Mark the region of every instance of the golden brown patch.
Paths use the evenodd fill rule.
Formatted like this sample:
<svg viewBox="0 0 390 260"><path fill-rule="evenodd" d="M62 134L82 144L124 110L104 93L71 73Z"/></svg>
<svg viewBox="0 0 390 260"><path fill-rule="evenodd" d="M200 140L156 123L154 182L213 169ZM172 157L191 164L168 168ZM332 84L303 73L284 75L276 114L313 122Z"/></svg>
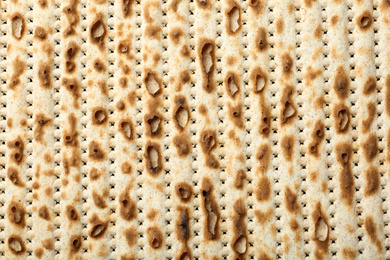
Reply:
<svg viewBox="0 0 390 260"><path fill-rule="evenodd" d="M267 211L255 210L255 215L258 222L262 225L263 225L269 221L272 217L274 212L272 208L269 208Z"/></svg>
<svg viewBox="0 0 390 260"><path fill-rule="evenodd" d="M76 209L73 205L67 205L65 209L65 212L67 217L69 221L73 222L77 222L79 219L79 215Z"/></svg>
<svg viewBox="0 0 390 260"><path fill-rule="evenodd" d="M122 7L122 11L124 18L127 18L131 16L133 12L133 6L135 1L133 0L123 0L121 1Z"/></svg>
<svg viewBox="0 0 390 260"><path fill-rule="evenodd" d="M354 185L354 181L350 163L352 155L352 147L350 143L343 142L345 143L338 143L335 148L336 156L338 163L343 167L339 174L339 183L341 191L340 195L341 199L346 205L351 206L353 203L353 199L355 190Z"/></svg>
<svg viewBox="0 0 390 260"><path fill-rule="evenodd" d="M178 240L184 244L187 242L190 236L190 225L189 220L190 222L189 208L180 206L176 209L179 211L176 223L175 224L175 232Z"/></svg>
<svg viewBox="0 0 390 260"><path fill-rule="evenodd" d="M265 51L268 47L267 32L264 27L260 27L257 32L255 39L255 45L258 51L261 52Z"/></svg>
<svg viewBox="0 0 390 260"><path fill-rule="evenodd" d="M260 171L261 173L265 173L267 170L270 164L271 156L271 148L269 144L265 143L263 144L261 144L257 150L256 154L256 158L260 163Z"/></svg>
<svg viewBox="0 0 390 260"><path fill-rule="evenodd" d="M335 73L334 82L333 87L338 97L342 100L346 99L349 94L350 88L350 83L349 78L345 70L341 64L337 69Z"/></svg>
<svg viewBox="0 0 390 260"><path fill-rule="evenodd" d="M314 228L314 232L312 236L312 238L315 242L316 248L316 255L321 257L318 258L324 258L325 255L328 254L329 242L329 234L330 230L327 215L323 212L321 203L317 202L314 210L311 215L311 216L313 220Z"/></svg>
<svg viewBox="0 0 390 260"><path fill-rule="evenodd" d="M314 2L316 2L316 0L304 0L304 3L307 8L311 8Z"/></svg>
<svg viewBox="0 0 390 260"><path fill-rule="evenodd" d="M322 30L321 25L318 25L315 30L314 32L314 36L316 39L320 39L322 35Z"/></svg>
<svg viewBox="0 0 390 260"><path fill-rule="evenodd" d="M47 38L47 34L46 30L42 27L41 26L37 26L35 29L34 33L34 37L40 40L45 40Z"/></svg>
<svg viewBox="0 0 390 260"><path fill-rule="evenodd" d="M184 34L183 30L179 27L171 28L168 35L171 41L176 45L178 45L179 44L181 39L184 35Z"/></svg>
<svg viewBox="0 0 390 260"><path fill-rule="evenodd" d="M50 238L48 239L46 239L42 240L42 245L45 249L49 250L53 250L54 248L54 243L52 239Z"/></svg>
<svg viewBox="0 0 390 260"><path fill-rule="evenodd" d="M131 227L124 230L123 233L126 239L126 241L129 247L131 247L137 243L138 235L137 231L136 230L132 225Z"/></svg>
<svg viewBox="0 0 390 260"><path fill-rule="evenodd" d="M107 207L107 205L104 199L104 195L103 195L99 194L96 190L93 190L92 193L92 197L93 201L96 206L97 207L101 209L103 209ZM104 190L103 193L104 194Z"/></svg>
<svg viewBox="0 0 390 260"><path fill-rule="evenodd" d="M311 134L312 140L309 145L309 153L313 155L318 157L320 155L319 151L319 147L322 141L324 140L325 136L325 128L324 124L321 120L317 120L313 129L312 136Z"/></svg>
<svg viewBox="0 0 390 260"><path fill-rule="evenodd" d="M284 22L283 17L278 17L276 20L275 25L276 29L276 33L279 34L281 34L283 32L284 28Z"/></svg>
<svg viewBox="0 0 390 260"><path fill-rule="evenodd" d="M367 105L367 112L368 114L367 118L362 121L362 131L363 133L367 133L370 129L373 122L377 113L376 107L376 103L372 102L369 102Z"/></svg>
<svg viewBox="0 0 390 260"><path fill-rule="evenodd" d="M332 27L336 26L339 20L339 19L338 15L333 15L330 20L330 23Z"/></svg>
<svg viewBox="0 0 390 260"><path fill-rule="evenodd" d="M81 96L80 87L79 81L75 78L68 78L64 77L62 80L62 85L64 85L66 89L73 97L73 107L77 109L79 108L79 103L78 101Z"/></svg>
<svg viewBox="0 0 390 260"><path fill-rule="evenodd" d="M268 77L266 73L259 67L257 67L253 69L250 75L250 80L253 87L252 88L255 93L259 93L259 94L263 93L263 92L266 87L268 83Z"/></svg>
<svg viewBox="0 0 390 260"><path fill-rule="evenodd" d="M257 186L257 189L255 190L256 198L261 202L267 201L270 199L271 193L271 183L268 177L264 176L261 176Z"/></svg>
<svg viewBox="0 0 390 260"><path fill-rule="evenodd" d="M372 166L370 166L365 172L365 174L366 184L364 188L364 192L365 196L371 196L375 194L379 191L380 183L380 176L379 172L376 167Z"/></svg>
<svg viewBox="0 0 390 260"><path fill-rule="evenodd" d="M72 255L78 252L80 249L82 245L82 239L80 235L72 235L69 240L70 250L70 255Z"/></svg>
<svg viewBox="0 0 390 260"><path fill-rule="evenodd" d="M217 138L216 131L214 130L203 130L200 134L200 142L201 148L206 157L205 162L206 166L210 167L215 169L219 167L219 163L216 159L212 154L212 150L216 149L218 141Z"/></svg>
<svg viewBox="0 0 390 260"><path fill-rule="evenodd" d="M281 57L281 61L282 71L285 76L290 77L292 73L293 69L293 60L291 56L287 53L284 53Z"/></svg>
<svg viewBox="0 0 390 260"><path fill-rule="evenodd" d="M240 94L241 85L240 83L240 79L238 75L238 74L233 71L228 71L225 77L224 82L225 87L227 92L230 97L234 99L236 97Z"/></svg>
<svg viewBox="0 0 390 260"><path fill-rule="evenodd" d="M229 119L233 122L235 126L241 129L244 127L244 121L242 111L242 104L243 103L239 102L234 106L229 102L227 103L228 111L227 110Z"/></svg>
<svg viewBox="0 0 390 260"><path fill-rule="evenodd" d="M172 141L173 141L173 145L175 146L177 152L180 157L185 157L190 154L191 150L191 144L188 136L186 135L188 134L181 134L179 135L175 135Z"/></svg>
<svg viewBox="0 0 390 260"><path fill-rule="evenodd" d="M102 149L100 143L97 141L91 141L89 144L88 150L89 152L88 156L91 160L96 161L102 161L106 159L106 154Z"/></svg>
<svg viewBox="0 0 390 260"><path fill-rule="evenodd" d="M202 9L211 9L212 7L211 0L196 0L197 6Z"/></svg>
<svg viewBox="0 0 390 260"><path fill-rule="evenodd" d="M320 69L315 69L310 66L308 66L306 70L306 72L304 76L305 81L309 83L310 83L314 80L319 76L322 74L322 70Z"/></svg>
<svg viewBox="0 0 390 260"><path fill-rule="evenodd" d="M297 194L292 191L287 185L285 188L284 196L285 206L288 211L295 214L299 211L300 211L300 206L298 203Z"/></svg>
<svg viewBox="0 0 390 260"><path fill-rule="evenodd" d="M146 217L150 220L154 220L157 216L159 213L160 212L156 209L153 208L151 209L147 212Z"/></svg>
<svg viewBox="0 0 390 260"><path fill-rule="evenodd" d="M11 141L8 141L7 144L8 148L11 150L9 155L11 160L12 161L18 165L22 164L25 158L24 153L25 146L24 142L19 135L18 137ZM17 186L20 186L16 183L18 183L22 184L23 183L18 181L20 180L17 178L18 174L15 174L8 177L16 177L16 179L12 179L10 178L13 183ZM18 171L11 171L13 172L8 172L11 173L15 173Z"/></svg>
<svg viewBox="0 0 390 260"><path fill-rule="evenodd" d="M10 181L16 186L19 187L23 187L25 186L24 182L20 179L19 174L19 173L18 169L12 166L8 166L7 172L7 176Z"/></svg>
<svg viewBox="0 0 390 260"><path fill-rule="evenodd" d="M370 162L372 162L378 153L378 139L375 133L374 133L370 135L362 145L363 150L363 154L366 160Z"/></svg>
<svg viewBox="0 0 390 260"><path fill-rule="evenodd" d="M144 32L145 37L148 38L153 39L160 40L161 36L161 27L157 25L147 25Z"/></svg>
<svg viewBox="0 0 390 260"><path fill-rule="evenodd" d="M375 78L372 76L370 76L366 81L363 87L363 94L365 95L369 95L375 92L377 88L377 84Z"/></svg>
<svg viewBox="0 0 390 260"><path fill-rule="evenodd" d="M11 25L12 35L15 39L20 40L23 38L25 31L26 25L25 20L22 14L18 12L17 12L13 14L12 15L10 19L11 23Z"/></svg>
<svg viewBox="0 0 390 260"><path fill-rule="evenodd" d="M383 250L383 246L382 243L378 237L377 233L377 229L376 224L373 217L371 216L367 216L364 221L364 226L367 233L372 243L376 245L377 249L381 252Z"/></svg>
<svg viewBox="0 0 390 260"><path fill-rule="evenodd" d="M234 182L234 186L235 188L240 190L243 189L247 177L245 171L243 169L239 169L236 174Z"/></svg>
<svg viewBox="0 0 390 260"><path fill-rule="evenodd" d="M129 221L133 220L137 215L137 207L135 202L130 197L127 190L123 190L119 195L118 199L119 207L120 207L119 210L120 215L124 220Z"/></svg>
<svg viewBox="0 0 390 260"><path fill-rule="evenodd" d="M294 153L294 151L295 139L293 135L286 135L282 137L281 142L281 147L284 158L288 161L291 161L293 157Z"/></svg>
<svg viewBox="0 0 390 260"><path fill-rule="evenodd" d="M245 219L247 212L242 198L238 198L234 203L233 206L233 210L234 210L232 218L233 224L232 228L233 230L233 236L232 240L231 247L235 253L235 255L244 258L248 248L248 241L246 223Z"/></svg>
<svg viewBox="0 0 390 260"><path fill-rule="evenodd" d="M41 206L39 209L38 213L39 217L48 221L49 221L51 217L50 216L49 210L48 207L44 205L45 206Z"/></svg>
<svg viewBox="0 0 390 260"><path fill-rule="evenodd" d="M34 256L35 256L39 259L41 259L44 253L44 249L40 247L38 249L37 247L34 251Z"/></svg>
<svg viewBox="0 0 390 260"><path fill-rule="evenodd" d="M8 88L12 90L16 90L14 89L21 83L20 81L20 77L24 72L26 67L26 63L17 56L16 57L16 58L12 60L12 65L13 73L10 81L8 84Z"/></svg>

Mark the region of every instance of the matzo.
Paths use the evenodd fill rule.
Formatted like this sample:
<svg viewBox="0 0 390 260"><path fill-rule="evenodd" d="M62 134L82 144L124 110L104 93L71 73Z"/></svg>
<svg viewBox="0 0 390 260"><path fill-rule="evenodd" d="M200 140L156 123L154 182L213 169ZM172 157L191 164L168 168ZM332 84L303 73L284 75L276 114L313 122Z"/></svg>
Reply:
<svg viewBox="0 0 390 260"><path fill-rule="evenodd" d="M390 28L390 3L385 0L328 1L322 0L212 0L2 0L0 4L0 42L1 114L0 257L7 259L212 259L351 259L390 258L389 204L390 114Z"/></svg>

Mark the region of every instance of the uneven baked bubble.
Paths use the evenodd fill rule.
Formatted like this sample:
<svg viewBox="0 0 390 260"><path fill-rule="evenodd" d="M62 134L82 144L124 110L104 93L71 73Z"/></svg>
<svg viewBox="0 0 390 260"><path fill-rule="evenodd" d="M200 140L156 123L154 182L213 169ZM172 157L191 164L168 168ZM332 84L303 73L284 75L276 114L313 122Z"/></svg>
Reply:
<svg viewBox="0 0 390 260"><path fill-rule="evenodd" d="M119 131L125 139L125 140L130 141L132 141L134 138L134 127L130 119L124 119L120 121L118 125L119 129Z"/></svg>
<svg viewBox="0 0 390 260"><path fill-rule="evenodd" d="M98 217L96 213L95 212L89 220L90 224L91 227L89 232L89 236L94 239L99 239L103 237L106 231L108 226L108 222L107 221L103 221Z"/></svg>
<svg viewBox="0 0 390 260"><path fill-rule="evenodd" d="M25 244L23 240L19 235L13 234L11 235L10 235L7 242L8 242L8 247L13 254L18 256L23 254L26 252L26 248Z"/></svg>
<svg viewBox="0 0 390 260"><path fill-rule="evenodd" d="M150 70L146 70L145 72L144 83L147 90L149 94L155 97L162 93L162 85L161 80L157 75L157 73Z"/></svg>
<svg viewBox="0 0 390 260"><path fill-rule="evenodd" d="M183 95L179 95L175 97L175 105L173 111L173 117L175 125L179 130L183 130L187 125L190 119L189 107L188 106L186 99Z"/></svg>
<svg viewBox="0 0 390 260"><path fill-rule="evenodd" d="M185 203L189 202L192 197L193 191L191 185L185 182L181 182L177 184L176 184L175 188L176 194L181 201Z"/></svg>
<svg viewBox="0 0 390 260"><path fill-rule="evenodd" d="M203 212L205 216L204 223L204 236L206 240L215 240L219 239L220 231L219 232L220 213L219 208L214 196L213 191L214 187L211 181L208 177L203 177L202 181L201 190L202 206Z"/></svg>
<svg viewBox="0 0 390 260"><path fill-rule="evenodd" d="M255 40L256 45L255 45L258 51L261 52L265 51L268 47L267 32L265 28L261 27L259 29L258 27L257 34Z"/></svg>
<svg viewBox="0 0 390 260"><path fill-rule="evenodd" d="M25 20L22 14L17 12L13 14L10 20L11 20L11 24L12 32L13 37L17 39L18 40L22 39L23 36L25 32L25 26L26 28Z"/></svg>
<svg viewBox="0 0 390 260"><path fill-rule="evenodd" d="M211 39L203 38L199 40L198 45L198 55L200 63L200 66L202 74L202 86L204 90L208 93L212 93L215 89L214 75L215 67L215 42Z"/></svg>
<svg viewBox="0 0 390 260"><path fill-rule="evenodd" d="M91 42L97 45L101 49L103 49L105 44L105 39L107 32L106 26L103 20L103 16L102 14L98 14L95 20L92 24L90 28L90 38Z"/></svg>
<svg viewBox="0 0 390 260"><path fill-rule="evenodd" d="M358 26L359 29L363 31L366 31L371 28L372 24L373 24L373 20L372 15L369 10L366 10L356 18L356 22Z"/></svg>
<svg viewBox="0 0 390 260"><path fill-rule="evenodd" d="M156 226L151 226L153 227L148 227L146 231L148 242L149 246L153 248L154 249L160 249L162 246L164 241L164 237L162 233L158 227Z"/></svg>
<svg viewBox="0 0 390 260"><path fill-rule="evenodd" d="M156 112L157 113L150 114L146 114L144 118L145 122L145 131L146 135L154 137L160 137L162 134L162 115Z"/></svg>
<svg viewBox="0 0 390 260"><path fill-rule="evenodd" d="M121 192L118 198L119 207L119 211L121 218L127 221L130 221L136 218L137 216L137 206L135 202L130 197L128 193L129 192L125 190Z"/></svg>
<svg viewBox="0 0 390 260"><path fill-rule="evenodd" d="M345 133L348 131L350 124L350 113L349 109L345 105L341 103L334 106L333 110L334 124L335 128L337 133Z"/></svg>
<svg viewBox="0 0 390 260"><path fill-rule="evenodd" d="M241 17L241 9L239 5L233 0L229 0L228 3L228 7L225 13L226 21L226 28L228 33L231 34L235 34L240 30L242 26Z"/></svg>
<svg viewBox="0 0 390 260"><path fill-rule="evenodd" d="M145 147L144 158L145 156L145 164L147 172L153 176L156 176L160 174L163 168L162 161L161 149L159 144L154 142L148 142Z"/></svg>
<svg viewBox="0 0 390 260"><path fill-rule="evenodd" d="M226 74L224 82L226 90L229 96L234 99L237 96L235 95L240 93L240 82L239 77L234 71L230 71Z"/></svg>

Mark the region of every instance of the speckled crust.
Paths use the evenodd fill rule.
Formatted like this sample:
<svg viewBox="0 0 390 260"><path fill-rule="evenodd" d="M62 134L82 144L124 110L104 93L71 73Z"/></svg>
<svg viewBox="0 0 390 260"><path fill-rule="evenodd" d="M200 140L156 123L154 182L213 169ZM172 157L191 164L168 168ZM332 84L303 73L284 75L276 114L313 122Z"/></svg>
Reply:
<svg viewBox="0 0 390 260"><path fill-rule="evenodd" d="M2 90L0 96L0 153L0 225L0 255L7 259L231 259L352 259L389 259L388 225L390 140L390 2L386 0L248 0L244 1L232 0L10 0L0 2L0 84Z"/></svg>

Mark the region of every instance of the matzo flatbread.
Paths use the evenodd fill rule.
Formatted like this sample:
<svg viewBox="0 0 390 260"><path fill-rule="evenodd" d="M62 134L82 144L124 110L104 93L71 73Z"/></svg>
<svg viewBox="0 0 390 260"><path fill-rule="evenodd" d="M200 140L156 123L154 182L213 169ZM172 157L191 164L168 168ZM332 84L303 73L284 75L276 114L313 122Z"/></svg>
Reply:
<svg viewBox="0 0 390 260"><path fill-rule="evenodd" d="M7 259L275 259L315 259L388 258L388 186L389 134L387 119L390 114L389 38L390 4L384 0L368 1L194 0L66 0L3 0L0 5L1 87L0 125L2 180L0 191L1 210L0 255Z"/></svg>

